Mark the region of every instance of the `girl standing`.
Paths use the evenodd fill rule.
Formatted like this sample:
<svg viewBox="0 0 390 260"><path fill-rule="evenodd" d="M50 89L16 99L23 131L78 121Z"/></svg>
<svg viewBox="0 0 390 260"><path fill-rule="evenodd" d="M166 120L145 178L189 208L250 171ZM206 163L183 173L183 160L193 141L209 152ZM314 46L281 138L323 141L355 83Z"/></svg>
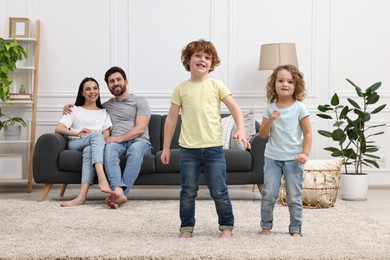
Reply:
<svg viewBox="0 0 390 260"><path fill-rule="evenodd" d="M312 133L308 110L302 102L305 96L305 85L302 74L294 65L284 65L276 68L268 80L267 89L267 96L268 104L265 110L259 133L261 138L269 138L265 150L264 181L262 192L260 234L265 235L269 235L273 224L273 211L281 183L281 176L284 175L286 186L286 194L288 202L290 217L289 233L295 237L300 237L303 218L302 193L302 180L304 168L304 164L307 162L312 142Z"/></svg>

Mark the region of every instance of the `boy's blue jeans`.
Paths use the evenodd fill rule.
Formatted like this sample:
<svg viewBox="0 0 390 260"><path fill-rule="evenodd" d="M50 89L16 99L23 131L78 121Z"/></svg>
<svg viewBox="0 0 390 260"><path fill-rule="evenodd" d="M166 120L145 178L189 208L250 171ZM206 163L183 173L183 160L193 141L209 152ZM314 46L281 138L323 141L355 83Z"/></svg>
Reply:
<svg viewBox="0 0 390 260"><path fill-rule="evenodd" d="M199 179L201 170L203 170L206 183L215 204L218 217L219 230L232 230L234 226L234 218L230 199L226 183L226 163L222 146L217 147L194 149L180 148L180 167L181 181L180 204L180 213L181 225L180 232L193 232L195 224L195 201L199 187Z"/></svg>
<svg viewBox="0 0 390 260"><path fill-rule="evenodd" d="M143 162L143 159L146 154L151 154L151 146L145 141L138 139L134 139L136 140L131 140L120 143L110 143L106 145L104 157L105 167L106 172L110 185L113 190L118 187L122 187L124 190L124 194L127 198L129 192L137 178L140 172L141 167ZM122 175L120 164L120 158L122 155L126 155L126 165Z"/></svg>
<svg viewBox="0 0 390 260"><path fill-rule="evenodd" d="M105 141L103 135L97 131L80 138L69 139L68 144L68 148L72 150L82 151L83 155L82 176L81 183L93 184L96 173L94 166L95 163L103 163L103 158L105 145Z"/></svg>
<svg viewBox="0 0 390 260"><path fill-rule="evenodd" d="M301 229L303 217L302 194L302 180L304 168L304 165L295 160L285 161L278 161L265 157L264 174L264 182L262 191L261 210L261 220L260 224L261 228L271 230L273 223L273 212L275 203L278 198L279 190L281 183L281 178L284 173L286 188L286 194L290 216L289 234L297 233L301 233Z"/></svg>

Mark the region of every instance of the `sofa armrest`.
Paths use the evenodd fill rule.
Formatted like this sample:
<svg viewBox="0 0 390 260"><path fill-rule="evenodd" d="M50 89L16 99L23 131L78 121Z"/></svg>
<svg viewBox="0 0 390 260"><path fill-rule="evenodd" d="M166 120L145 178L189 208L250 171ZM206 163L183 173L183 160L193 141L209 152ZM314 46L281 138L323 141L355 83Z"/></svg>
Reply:
<svg viewBox="0 0 390 260"><path fill-rule="evenodd" d="M265 183L264 182L264 174L263 170L264 164L264 154L265 148L267 141L267 139L263 139L257 134L250 140L251 146L251 150L250 150L252 157L252 183L261 184Z"/></svg>
<svg viewBox="0 0 390 260"><path fill-rule="evenodd" d="M38 138L35 145L33 159L33 175L35 183L60 183L61 177L60 171L58 165L58 159L60 154L63 150L67 149L67 145L68 139L64 136L60 134L56 133L45 133Z"/></svg>

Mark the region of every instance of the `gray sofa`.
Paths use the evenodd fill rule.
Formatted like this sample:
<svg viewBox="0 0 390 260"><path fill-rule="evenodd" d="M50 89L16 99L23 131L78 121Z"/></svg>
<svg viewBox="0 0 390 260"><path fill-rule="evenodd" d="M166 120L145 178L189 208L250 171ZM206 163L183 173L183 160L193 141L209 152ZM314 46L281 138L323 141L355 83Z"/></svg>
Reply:
<svg viewBox="0 0 390 260"><path fill-rule="evenodd" d="M81 179L82 157L82 152L67 149L67 138L57 133L45 133L38 138L35 146L33 158L33 175L35 183L40 184L45 184L42 192L39 201L44 201L53 184L63 184L60 196L63 196L67 184L80 184ZM160 157L162 150L164 131L164 127L166 115L162 115L152 114L149 126L150 141L153 147L151 155L145 156L142 166L140 174L134 185L180 185L179 160L179 150L178 139L180 130L181 120L180 117L174 134L171 146L171 159L170 164L166 165L162 164ZM251 145L252 149L249 151L225 149L225 155L227 166L227 185L233 185L256 184L260 190L263 183L263 175L264 153L266 140L261 139L257 134L251 139ZM206 185L203 177L201 174L200 185ZM256 133L258 132L259 124L256 120ZM121 159L123 169L125 162L125 158ZM220 115L223 117L228 115Z"/></svg>

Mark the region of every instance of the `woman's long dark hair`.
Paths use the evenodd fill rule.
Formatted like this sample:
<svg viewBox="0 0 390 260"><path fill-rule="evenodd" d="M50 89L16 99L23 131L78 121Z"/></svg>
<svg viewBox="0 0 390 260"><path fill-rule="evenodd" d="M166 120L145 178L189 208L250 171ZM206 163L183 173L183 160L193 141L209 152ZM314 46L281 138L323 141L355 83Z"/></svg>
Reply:
<svg viewBox="0 0 390 260"><path fill-rule="evenodd" d="M82 94L84 85L86 82L92 81L96 83L98 88L99 89L100 89L98 82L93 78L91 77L85 77L80 84L78 91L78 94L75 103L76 106L82 106L85 102L85 98ZM100 90L99 93L96 103L97 107L102 108L103 108L101 103L100 96Z"/></svg>

